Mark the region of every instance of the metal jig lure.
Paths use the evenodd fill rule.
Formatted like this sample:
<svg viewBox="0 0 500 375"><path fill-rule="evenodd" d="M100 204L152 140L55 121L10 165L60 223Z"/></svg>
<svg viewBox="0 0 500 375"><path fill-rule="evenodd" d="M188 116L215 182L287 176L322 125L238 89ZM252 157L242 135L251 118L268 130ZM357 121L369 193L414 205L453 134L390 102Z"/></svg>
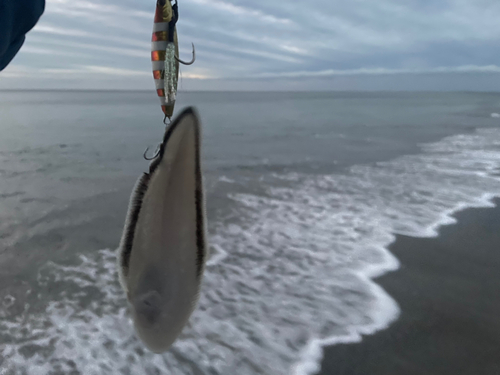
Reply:
<svg viewBox="0 0 500 375"><path fill-rule="evenodd" d="M169 121L173 114L177 93L179 70L179 63L190 65L194 62L196 58L194 44L193 45L192 59L189 63L184 61L179 58L179 52L176 28L176 24L178 20L178 5L176 0L173 5L170 0L157 0L153 29L151 55L153 75L158 97L160 98L162 110L165 116L164 123L168 117Z"/></svg>

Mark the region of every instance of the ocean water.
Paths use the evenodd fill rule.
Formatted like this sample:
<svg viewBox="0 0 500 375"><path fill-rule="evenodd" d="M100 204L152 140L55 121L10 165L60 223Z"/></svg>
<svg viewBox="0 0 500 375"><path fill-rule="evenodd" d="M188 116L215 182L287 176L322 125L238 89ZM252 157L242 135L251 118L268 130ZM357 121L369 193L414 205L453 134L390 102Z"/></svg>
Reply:
<svg viewBox="0 0 500 375"><path fill-rule="evenodd" d="M454 223L450 215L462 208L491 205L491 198L500 194L500 94L478 93L180 93L177 109L194 104L201 115L203 130L203 167L205 175L211 251L199 304L188 326L170 351L163 355L150 354L135 336L125 300L117 280L115 257L132 186L149 164L141 157L145 147L155 147L163 134L162 116L154 93L143 92L0 92L0 374L115 374L298 375L313 374L319 370L323 346L357 341L389 326L400 314L398 303L371 279L399 267L398 260L386 249L398 233L423 237L436 236L438 226Z"/></svg>

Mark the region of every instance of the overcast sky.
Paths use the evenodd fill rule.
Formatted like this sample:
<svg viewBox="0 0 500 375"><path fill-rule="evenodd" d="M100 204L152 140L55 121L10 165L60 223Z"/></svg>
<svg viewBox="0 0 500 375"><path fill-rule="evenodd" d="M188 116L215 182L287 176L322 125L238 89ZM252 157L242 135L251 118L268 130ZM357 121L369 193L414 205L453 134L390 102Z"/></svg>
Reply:
<svg viewBox="0 0 500 375"><path fill-rule="evenodd" d="M500 90L500 0L312 0L302 1L266 0L179 0L180 19L178 25L181 57L190 60L191 42L196 45L197 61L191 66L181 67L181 90L230 90L393 90ZM39 23L28 35L22 50L6 70L0 73L0 88L149 89L154 88L150 59L150 46L155 0L47 0L46 10Z"/></svg>

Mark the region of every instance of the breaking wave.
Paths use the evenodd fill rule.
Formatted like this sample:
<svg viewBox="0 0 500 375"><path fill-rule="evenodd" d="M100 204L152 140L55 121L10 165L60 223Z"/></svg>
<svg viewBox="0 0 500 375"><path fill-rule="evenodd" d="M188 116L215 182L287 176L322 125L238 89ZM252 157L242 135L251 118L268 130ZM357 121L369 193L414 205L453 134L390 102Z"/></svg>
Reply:
<svg viewBox="0 0 500 375"><path fill-rule="evenodd" d="M228 196L235 202L231 217L216 224L210 240L217 254L209 261L199 305L182 336L168 353L159 356L147 352L134 334L125 299L116 279L114 250L104 250L82 255L78 264L68 265L48 263L39 269L38 283L25 299L40 298L49 288L56 296L39 312L26 305L22 314L12 314L12 297L4 299L0 327L9 339L0 350L2 374L9 374L22 369L23 373L45 375L59 373L84 374L236 374L312 374L319 370L323 346L344 342L354 342L389 326L399 315L397 303L372 279L398 267L398 262L387 249L397 234L423 237L436 236L440 225L453 223L452 213L467 207L491 206L491 197L500 195L500 130L488 129L469 135L452 136L435 143L422 145L422 154L402 157L368 166L355 166L345 173L332 175L310 175L295 173L271 175L261 194L254 194L232 191Z"/></svg>

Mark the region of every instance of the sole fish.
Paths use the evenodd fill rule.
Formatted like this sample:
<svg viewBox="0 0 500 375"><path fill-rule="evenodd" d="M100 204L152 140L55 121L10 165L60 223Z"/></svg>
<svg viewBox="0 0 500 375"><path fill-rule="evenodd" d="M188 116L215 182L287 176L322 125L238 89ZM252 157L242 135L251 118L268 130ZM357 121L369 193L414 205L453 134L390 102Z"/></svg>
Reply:
<svg viewBox="0 0 500 375"><path fill-rule="evenodd" d="M206 234L206 218L202 176L200 162L200 124L196 111L190 106L180 114L167 129L157 157L151 163L149 173L144 173L137 183L132 195L122 238L119 249L119 277L131 307L136 332L145 345L153 352L160 353L166 351L182 331L195 307L197 302L207 255Z"/></svg>

